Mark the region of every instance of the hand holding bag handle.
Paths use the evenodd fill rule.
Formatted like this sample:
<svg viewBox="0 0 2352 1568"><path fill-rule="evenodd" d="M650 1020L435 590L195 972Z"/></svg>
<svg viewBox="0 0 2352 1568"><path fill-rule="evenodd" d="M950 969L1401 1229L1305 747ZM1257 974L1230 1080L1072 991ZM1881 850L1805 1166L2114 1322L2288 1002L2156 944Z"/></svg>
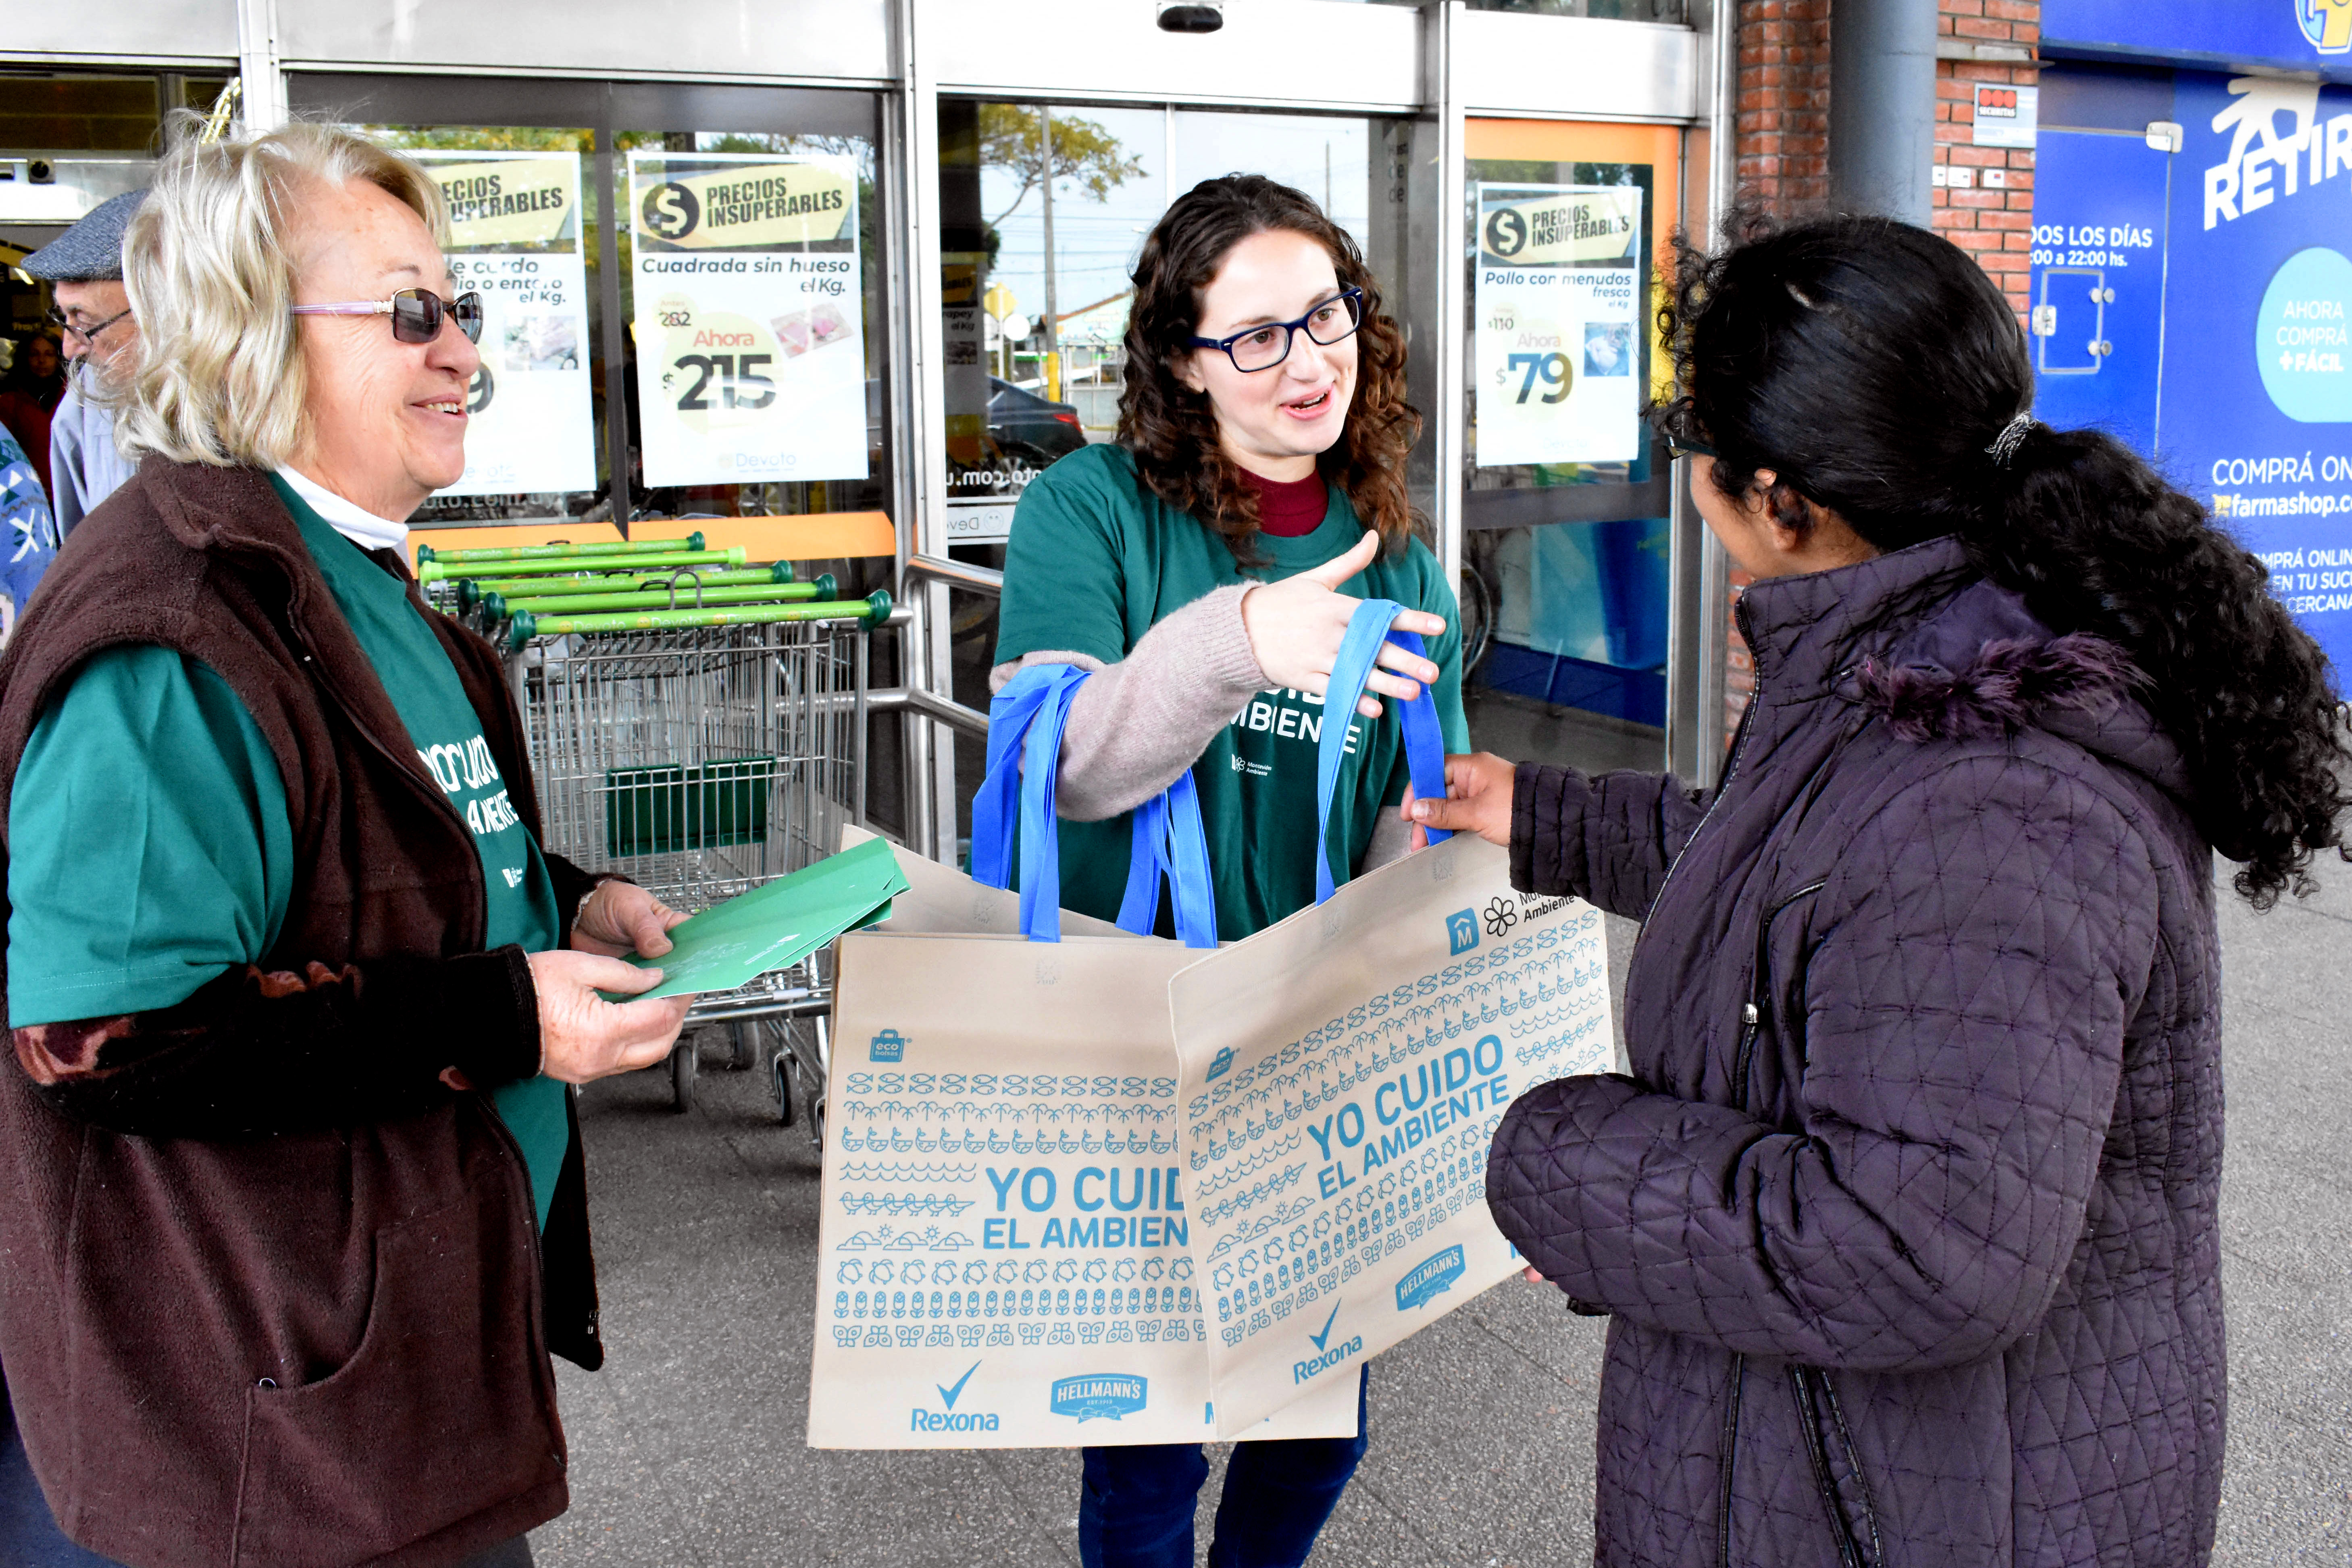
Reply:
<svg viewBox="0 0 2352 1568"><path fill-rule="evenodd" d="M1067 665L1035 666L1018 672L992 702L987 773L974 800L971 876L999 889L1012 885L1015 820L1019 823L1021 919L1024 932L1033 942L1060 941L1058 832L1055 798L1062 742L1071 705L1090 672ZM1216 947L1214 900L1196 789L1188 770L1165 791L1136 808L1129 881L1118 922L1122 929L1148 935L1155 921L1162 876L1169 879L1178 933L1188 947Z"/></svg>
<svg viewBox="0 0 2352 1568"><path fill-rule="evenodd" d="M1331 807L1355 710L1383 641L1391 642L1412 653L1427 658L1425 645L1418 633L1390 629L1404 607L1391 600L1365 600L1352 615L1326 688L1318 757L1317 846L1317 903L1328 900L1335 890L1328 837ZM1432 693L1425 684L1413 702L1396 704L1402 727L1405 755L1414 794L1421 798L1444 798L1444 744ZM1428 842L1436 843L1452 836L1443 829L1427 828Z"/></svg>

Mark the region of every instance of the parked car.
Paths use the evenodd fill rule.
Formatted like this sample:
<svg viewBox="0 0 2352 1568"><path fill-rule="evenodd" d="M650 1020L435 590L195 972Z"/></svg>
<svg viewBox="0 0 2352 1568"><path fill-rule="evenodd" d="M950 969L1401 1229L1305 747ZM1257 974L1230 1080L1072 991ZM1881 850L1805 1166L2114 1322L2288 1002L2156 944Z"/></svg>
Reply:
<svg viewBox="0 0 2352 1568"><path fill-rule="evenodd" d="M1069 404L1053 401L993 376L990 377L989 434L1006 458L1022 459L1040 468L1087 445L1076 408Z"/></svg>

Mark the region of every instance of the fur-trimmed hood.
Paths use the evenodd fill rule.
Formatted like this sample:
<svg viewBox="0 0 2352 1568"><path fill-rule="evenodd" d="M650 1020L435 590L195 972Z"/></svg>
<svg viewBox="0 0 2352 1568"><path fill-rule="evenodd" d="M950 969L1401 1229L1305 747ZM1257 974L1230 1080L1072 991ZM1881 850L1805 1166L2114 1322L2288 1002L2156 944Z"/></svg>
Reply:
<svg viewBox="0 0 2352 1568"><path fill-rule="evenodd" d="M2042 624L2014 592L1980 578L1959 591L1881 652L1864 655L1853 669L1848 695L1883 716L1898 737L1909 742L1986 738L2031 726L2059 736L2147 777L2185 802L2189 784L2181 753L2142 701L2147 679L2122 647L2090 633L2056 634Z"/></svg>

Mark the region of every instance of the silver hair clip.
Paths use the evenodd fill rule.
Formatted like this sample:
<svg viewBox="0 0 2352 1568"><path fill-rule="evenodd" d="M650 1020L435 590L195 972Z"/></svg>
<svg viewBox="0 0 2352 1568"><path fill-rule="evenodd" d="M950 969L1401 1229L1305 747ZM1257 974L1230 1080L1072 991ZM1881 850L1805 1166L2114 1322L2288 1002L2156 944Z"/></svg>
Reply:
<svg viewBox="0 0 2352 1568"><path fill-rule="evenodd" d="M2020 412L2003 429L1984 451L1992 458L1995 467L2007 469L2027 435L2038 423L2030 412Z"/></svg>

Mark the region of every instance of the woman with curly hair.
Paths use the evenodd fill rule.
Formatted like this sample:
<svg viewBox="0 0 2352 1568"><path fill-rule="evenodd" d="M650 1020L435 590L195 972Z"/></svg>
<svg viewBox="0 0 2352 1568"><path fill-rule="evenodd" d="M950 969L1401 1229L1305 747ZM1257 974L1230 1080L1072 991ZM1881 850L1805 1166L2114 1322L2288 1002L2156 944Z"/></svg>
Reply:
<svg viewBox="0 0 2352 1568"><path fill-rule="evenodd" d="M1397 625L1432 638L1428 658L1388 647L1370 689L1403 701L1432 687L1450 748L1466 745L1454 598L1411 513L1403 467L1421 421L1404 400L1404 342L1354 241L1303 194L1257 175L1206 180L1173 204L1145 242L1137 266L1118 440L1066 457L1031 483L1019 503L1008 546L995 684L1029 664L1073 664L1095 671L1072 704L1057 779L1065 905L1108 919L1118 915L1129 862L1129 811L1191 769L1199 788L1222 937L1245 937L1313 902L1318 850L1359 869L1403 853L1409 830L1397 813L1408 778L1396 725L1358 725L1322 847L1315 836L1319 700L1359 595L1407 605ZM1358 1438L1244 1443L1229 1467L1210 1561L1221 1568L1286 1568L1302 1563L1364 1451ZM1079 1523L1081 1558L1091 1568L1155 1568L1192 1563L1195 1500L1208 1470L1197 1444L1087 1448Z"/></svg>
<svg viewBox="0 0 2352 1568"><path fill-rule="evenodd" d="M2203 1565L2214 1542L2226 1391L2217 1212L2222 1129L2214 851L2241 863L2235 887L2259 908L2307 887L2311 856L2340 844L2347 742L2325 656L2269 594L2263 566L2114 438L2036 424L2027 342L2008 304L1970 258L1938 237L1884 219L1825 218L1749 231L1716 256L1685 250L1665 324L1679 384L1664 424L1698 462L1693 493L1710 528L1757 580L1738 606L1759 679L1719 787L1696 795L1673 778L1453 759L1447 801L1417 803L1417 821L1475 830L1511 849L1515 881L1645 921L1626 994L1628 1074L1559 1080L1523 1095L1496 1130L1487 1194L1502 1229L1579 1310L1611 1314L1601 1415L1596 1554L1602 1564Z"/></svg>

